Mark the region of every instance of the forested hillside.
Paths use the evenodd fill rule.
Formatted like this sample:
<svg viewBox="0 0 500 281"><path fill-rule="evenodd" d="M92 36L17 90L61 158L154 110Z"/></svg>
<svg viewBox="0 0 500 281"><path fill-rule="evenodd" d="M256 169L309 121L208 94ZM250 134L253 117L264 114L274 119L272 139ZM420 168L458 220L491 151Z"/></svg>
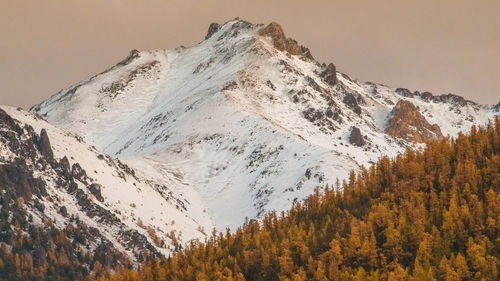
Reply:
<svg viewBox="0 0 500 281"><path fill-rule="evenodd" d="M118 268L113 275L105 276L100 280L498 280L500 261L500 118L485 128L473 127L469 136L460 134L456 139L429 142L425 150L417 153L409 149L395 159L383 158L376 164L357 173L351 173L349 181L328 187L324 192L317 191L304 202L295 204L287 213L267 215L262 222L246 222L236 233L214 234L209 241L193 243L184 251L176 253L167 258L153 259L143 263L139 271Z"/></svg>

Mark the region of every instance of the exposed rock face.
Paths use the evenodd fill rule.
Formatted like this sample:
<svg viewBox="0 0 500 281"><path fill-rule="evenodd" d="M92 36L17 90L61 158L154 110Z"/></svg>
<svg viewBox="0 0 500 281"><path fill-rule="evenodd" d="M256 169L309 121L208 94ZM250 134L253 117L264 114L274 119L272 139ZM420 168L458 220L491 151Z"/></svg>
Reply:
<svg viewBox="0 0 500 281"><path fill-rule="evenodd" d="M275 47L281 51L286 51L292 55L300 55L308 58L313 60L313 58L308 48L300 45L293 39L286 37L282 28L279 24L275 22L271 22L270 24L263 28L259 31L259 35L263 36L267 36L271 38Z"/></svg>
<svg viewBox="0 0 500 281"><path fill-rule="evenodd" d="M109 205L99 204L95 201L105 202L102 192L103 186L87 176L85 171L77 162L70 166L70 159L74 162L75 157L64 157L57 159L53 152L47 131L43 128L39 136L29 124L15 119L0 107L0 181L0 201L5 207L8 198L24 198L25 208L16 214L14 209L9 208L9 212L16 218L25 217L32 215L39 218L42 222L48 219L54 220L54 210L65 218L72 218L67 223L74 223L73 217L84 216L99 223L103 228L98 228L84 224L86 229L93 234L85 233L80 236L77 248L83 247L89 249L96 247L94 252L99 252L99 248L104 243L109 252L106 264L110 263L116 265L116 256L119 252L109 240L110 234L106 233L106 228L112 228L117 231L111 235L120 240L121 246L131 251L132 258L139 258L134 254L147 250L157 253L153 245L148 241L147 237L122 222L117 213L109 210ZM64 192L72 200L61 203L59 195ZM109 165L124 167L126 165L102 158ZM77 202L68 210L65 202ZM39 227L38 223L30 222L26 227ZM87 187L90 194L84 189L79 187L78 182ZM122 171L133 175L131 171L116 169L118 173ZM51 137L54 132L49 130ZM23 112L18 114L23 117ZM71 148L70 142L67 147Z"/></svg>
<svg viewBox="0 0 500 281"><path fill-rule="evenodd" d="M42 155L44 155L47 159L52 160L53 160L53 152L50 143L47 133L45 129L42 129L40 135L39 144L38 142L39 149Z"/></svg>
<svg viewBox="0 0 500 281"><path fill-rule="evenodd" d="M334 64L333 63L329 63L325 68L320 74L320 75L326 83L327 83L333 86L334 85L337 83L336 70L336 68Z"/></svg>
<svg viewBox="0 0 500 281"><path fill-rule="evenodd" d="M472 101L466 99L460 96L449 93L449 94L440 95L436 96L431 93L426 91L421 93L417 91L412 93L409 89L405 88L396 88L395 92L400 95L404 97L414 98L415 96L419 97L423 100L429 102L444 103L448 103L457 105L461 107L467 106L467 104L471 104L476 105L476 103Z"/></svg>
<svg viewBox="0 0 500 281"><path fill-rule="evenodd" d="M414 95L409 89L405 88L398 88L394 91L398 94L405 97L413 97Z"/></svg>
<svg viewBox="0 0 500 281"><path fill-rule="evenodd" d="M217 32L220 28L221 27L220 24L213 22L215 23L211 23L209 27L208 31L205 37L205 40L209 39L213 34Z"/></svg>
<svg viewBox="0 0 500 281"><path fill-rule="evenodd" d="M391 117L385 130L385 132L395 137L403 139L408 141L422 143L432 139L438 139L443 138L440 128L437 124L431 125L417 109L413 103L400 99L392 111Z"/></svg>
<svg viewBox="0 0 500 281"><path fill-rule="evenodd" d="M356 97L351 93L347 93L344 98L343 101L344 105L345 104L358 115L361 114L361 108L358 104Z"/></svg>
<svg viewBox="0 0 500 281"><path fill-rule="evenodd" d="M466 106L468 101L463 98L463 97L455 95L450 93L451 94L447 94L433 97L432 100L436 102L441 102L454 103L460 106Z"/></svg>
<svg viewBox="0 0 500 281"><path fill-rule="evenodd" d="M354 145L360 147L364 146L365 145L365 141L362 134L361 133L360 129L356 127L352 127L351 132L349 138L349 142Z"/></svg>

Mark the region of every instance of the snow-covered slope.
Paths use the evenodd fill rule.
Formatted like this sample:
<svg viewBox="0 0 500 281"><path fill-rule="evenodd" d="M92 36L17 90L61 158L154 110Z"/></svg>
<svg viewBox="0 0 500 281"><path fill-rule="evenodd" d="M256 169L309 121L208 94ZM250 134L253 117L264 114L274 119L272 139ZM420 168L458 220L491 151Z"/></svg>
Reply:
<svg viewBox="0 0 500 281"><path fill-rule="evenodd" d="M405 137L386 133L386 127L400 99L411 102L418 111L419 121L439 126L442 135L456 136L459 131L467 131L473 124L484 124L499 111L493 107L480 105L453 95L439 96L353 80L344 74L336 72L334 65L322 65L314 60L307 49L285 37L280 26L274 23L266 27L235 19L221 26L212 24L205 40L194 47L140 52L134 50L126 59L110 69L57 94L30 110L54 125L75 133L100 150L126 163L147 177L153 178L184 197L200 195L200 209L206 208L211 219L219 230L240 225L246 217L252 219L269 210L287 210L295 200L302 200L316 188L346 177L349 171L377 160L382 155L394 156L408 147L417 148L423 144L412 142L411 131L421 129L415 124L401 124L411 132ZM201 213L191 214L198 223L205 220Z"/></svg>
<svg viewBox="0 0 500 281"><path fill-rule="evenodd" d="M83 223L97 230L103 240L110 241L119 250L134 259L139 252L145 249L168 253L181 243L194 239L205 239L204 229L210 231L213 227L210 219L203 209L198 194L183 183L179 176L173 173L152 174L137 172L115 158L105 155L85 143L76 135L61 130L28 112L10 107L0 106L0 115L6 120L14 120L15 125L0 121L0 165L11 165L21 160L23 169L41 182L39 192L29 192L43 195L28 201L29 211L35 217L34 222L40 224L47 219L51 220L61 229L72 222L71 217L78 217ZM22 186L22 176L14 177L12 181ZM36 153L36 146L40 146L40 153ZM2 189L5 183L0 182Z"/></svg>

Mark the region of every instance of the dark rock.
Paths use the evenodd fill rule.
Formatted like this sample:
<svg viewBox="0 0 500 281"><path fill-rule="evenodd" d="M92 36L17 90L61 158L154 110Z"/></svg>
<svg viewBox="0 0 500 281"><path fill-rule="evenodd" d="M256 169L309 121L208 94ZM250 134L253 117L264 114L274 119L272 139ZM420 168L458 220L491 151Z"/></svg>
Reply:
<svg viewBox="0 0 500 281"><path fill-rule="evenodd" d="M62 216L67 217L68 215L67 209L66 206L61 206L59 210L59 212Z"/></svg>
<svg viewBox="0 0 500 281"><path fill-rule="evenodd" d="M405 88L398 88L394 91L398 94L405 97L414 97L414 94L409 90Z"/></svg>
<svg viewBox="0 0 500 281"><path fill-rule="evenodd" d="M310 168L307 168L305 174L306 178L309 179L311 178L312 174L312 172Z"/></svg>
<svg viewBox="0 0 500 281"><path fill-rule="evenodd" d="M19 135L23 135L23 130L15 121L11 116L4 111L5 110L0 109L0 127L3 127L8 128L14 131Z"/></svg>
<svg viewBox="0 0 500 281"><path fill-rule="evenodd" d="M74 194L78 189L78 184L73 181L72 181L68 184L67 189L68 193L70 194Z"/></svg>
<svg viewBox="0 0 500 281"><path fill-rule="evenodd" d="M364 146L365 145L365 141L362 134L361 133L360 129L356 127L352 127L351 132L349 138L349 142L354 145L360 147Z"/></svg>
<svg viewBox="0 0 500 281"><path fill-rule="evenodd" d="M351 93L347 93L344 98L343 101L344 105L345 104L358 115L361 114L361 108L358 104L356 97Z"/></svg>
<svg viewBox="0 0 500 281"><path fill-rule="evenodd" d="M310 51L307 47L303 46L301 46L301 51L303 56L312 60L314 59Z"/></svg>
<svg viewBox="0 0 500 281"><path fill-rule="evenodd" d="M316 91L322 93L323 91L323 90L312 77L308 76L305 77L307 84L308 82L308 85Z"/></svg>
<svg viewBox="0 0 500 281"><path fill-rule="evenodd" d="M340 124L343 122L342 117L341 117L338 109L332 106L330 106L325 112L325 114L327 117L336 121Z"/></svg>
<svg viewBox="0 0 500 281"><path fill-rule="evenodd" d="M334 111L330 108L328 108L325 113L326 116L330 118L332 118L334 114Z"/></svg>
<svg viewBox="0 0 500 281"><path fill-rule="evenodd" d="M305 118L311 122L313 123L317 120L322 119L324 115L324 113L318 110L316 110L313 108L309 108L303 112Z"/></svg>
<svg viewBox="0 0 500 281"><path fill-rule="evenodd" d="M65 155L59 162L60 165L64 170L69 172L71 169L69 161L67 157Z"/></svg>
<svg viewBox="0 0 500 281"><path fill-rule="evenodd" d="M78 164L80 163L74 163L72 166L71 172L74 178L78 180L83 181L87 176L85 170Z"/></svg>
<svg viewBox="0 0 500 281"><path fill-rule="evenodd" d="M14 152L21 152L21 144L18 139L18 135L11 131L0 131L0 136L5 139L8 143L9 149Z"/></svg>
<svg viewBox="0 0 500 281"><path fill-rule="evenodd" d="M40 135L38 145L40 152L40 153L50 161L54 159L54 157L53 153L47 133L45 129L42 129Z"/></svg>
<svg viewBox="0 0 500 281"><path fill-rule="evenodd" d="M460 106L466 106L468 102L474 103L472 101L468 101L462 97L457 95L451 94L452 93L444 95L436 96L432 97L432 101L436 102L447 103L453 103Z"/></svg>
<svg viewBox="0 0 500 281"><path fill-rule="evenodd" d="M274 84L269 80L267 80L266 85L274 91L276 90L276 88Z"/></svg>
<svg viewBox="0 0 500 281"><path fill-rule="evenodd" d="M10 115L5 112L4 110L0 109L0 126L12 129L16 124L15 122Z"/></svg>
<svg viewBox="0 0 500 281"><path fill-rule="evenodd" d="M211 23L209 27L208 31L205 37L205 40L209 39L213 34L220 30L220 24L213 22L215 23Z"/></svg>
<svg viewBox="0 0 500 281"><path fill-rule="evenodd" d="M35 208L43 214L43 213L45 209L45 205L42 203L37 199L35 199L33 203Z"/></svg>
<svg viewBox="0 0 500 281"><path fill-rule="evenodd" d="M16 165L7 164L3 165L0 165L0 183L2 189L6 189L9 188L14 189L17 195L26 199L31 199L32 193L32 189L30 184L29 179L28 167L22 167L25 165Z"/></svg>
<svg viewBox="0 0 500 281"><path fill-rule="evenodd" d="M433 97L432 93L425 91L427 92L424 92L420 94L421 98L425 101L430 101Z"/></svg>
<svg viewBox="0 0 500 281"><path fill-rule="evenodd" d="M320 74L320 77L327 83L332 86L336 84L337 82L336 72L336 68L334 64L330 62Z"/></svg>
<svg viewBox="0 0 500 281"><path fill-rule="evenodd" d="M104 199L101 194L101 185L96 183L94 183L89 186L88 187L89 191L95 196L98 201L103 202L104 202Z"/></svg>

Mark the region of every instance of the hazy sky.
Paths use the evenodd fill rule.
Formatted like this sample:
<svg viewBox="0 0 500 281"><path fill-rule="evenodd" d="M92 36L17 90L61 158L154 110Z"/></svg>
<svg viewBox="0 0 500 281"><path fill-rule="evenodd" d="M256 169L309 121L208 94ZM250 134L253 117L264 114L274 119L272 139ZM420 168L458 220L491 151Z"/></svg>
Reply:
<svg viewBox="0 0 500 281"><path fill-rule="evenodd" d="M238 17L256 23L267 23L275 21L281 24L286 34L311 49L313 56L321 62L333 62L338 70L358 79L417 90L429 90L435 94L454 93L479 102L492 104L500 102L500 0L451 0L379 1L375 0L357 1L353 0L333 1L253 0L244 1L184 0L180 1L140 0L0 0L0 104L28 107L45 99L58 91L104 70L122 59L134 48L142 50L175 48L180 45L190 46L202 41L211 22L223 22Z"/></svg>

